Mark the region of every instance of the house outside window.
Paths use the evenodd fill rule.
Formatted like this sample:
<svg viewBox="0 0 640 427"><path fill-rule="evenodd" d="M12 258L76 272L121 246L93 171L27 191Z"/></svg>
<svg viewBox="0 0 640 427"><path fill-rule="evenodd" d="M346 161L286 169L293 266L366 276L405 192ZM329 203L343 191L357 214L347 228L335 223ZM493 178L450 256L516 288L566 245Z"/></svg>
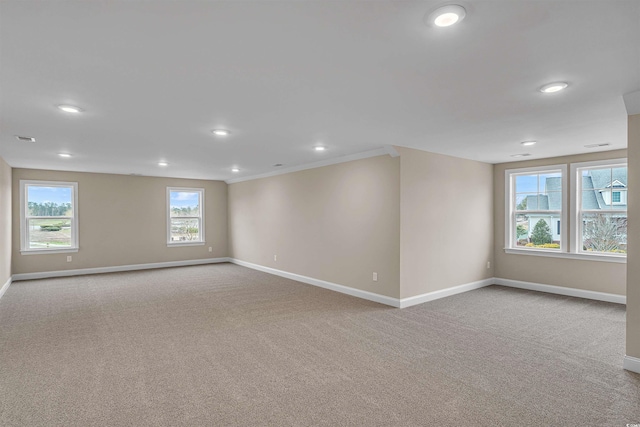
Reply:
<svg viewBox="0 0 640 427"><path fill-rule="evenodd" d="M78 248L78 184L74 182L42 181L20 180L20 218L21 254L28 254L70 252L77 252Z"/></svg>
<svg viewBox="0 0 640 427"><path fill-rule="evenodd" d="M566 165L516 169L505 171L506 211L506 228L505 232L506 248L537 251L545 251L558 252L564 249L566 239L563 218L566 214Z"/></svg>
<svg viewBox="0 0 640 427"><path fill-rule="evenodd" d="M167 187L167 245L172 246L197 245L203 245L205 241L204 216L204 189L196 188L181 188Z"/></svg>
<svg viewBox="0 0 640 427"><path fill-rule="evenodd" d="M576 184L575 208L572 216L576 225L572 239L578 253L611 255L625 257L627 248L627 193L628 186L627 163L626 159L581 163L572 165L572 176Z"/></svg>

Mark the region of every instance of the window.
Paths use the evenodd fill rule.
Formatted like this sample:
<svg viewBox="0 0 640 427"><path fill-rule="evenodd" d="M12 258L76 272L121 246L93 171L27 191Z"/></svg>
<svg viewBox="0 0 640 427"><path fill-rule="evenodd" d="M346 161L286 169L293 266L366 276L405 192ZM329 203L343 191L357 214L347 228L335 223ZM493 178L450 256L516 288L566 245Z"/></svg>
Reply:
<svg viewBox="0 0 640 427"><path fill-rule="evenodd" d="M573 239L577 253L622 256L626 256L627 244L627 166L626 159L620 159L611 161L579 163L572 166L572 175L575 182L576 193L573 217L576 225Z"/></svg>
<svg viewBox="0 0 640 427"><path fill-rule="evenodd" d="M567 223L563 219L566 209L566 199L565 195L566 181L566 165L532 168L509 170L505 171L506 211L506 228L505 232L506 248L510 248L523 250L557 252L564 250L566 232L562 226Z"/></svg>
<svg viewBox="0 0 640 427"><path fill-rule="evenodd" d="M21 253L62 252L77 251L78 247L77 194L78 183L20 180Z"/></svg>
<svg viewBox="0 0 640 427"><path fill-rule="evenodd" d="M621 203L621 192L619 191L614 191L612 194L612 202L615 203Z"/></svg>
<svg viewBox="0 0 640 427"><path fill-rule="evenodd" d="M182 188L175 188L167 187L167 200L168 210L167 233L168 245L181 245L204 244L205 239L204 230L204 189Z"/></svg>

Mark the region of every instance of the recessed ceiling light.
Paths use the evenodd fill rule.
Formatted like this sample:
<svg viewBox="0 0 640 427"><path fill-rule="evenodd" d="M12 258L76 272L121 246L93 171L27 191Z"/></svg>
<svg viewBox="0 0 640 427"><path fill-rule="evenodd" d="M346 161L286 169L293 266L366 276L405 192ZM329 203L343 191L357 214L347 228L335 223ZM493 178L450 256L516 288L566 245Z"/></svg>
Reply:
<svg viewBox="0 0 640 427"><path fill-rule="evenodd" d="M510 156L515 158L519 157L527 157L531 155L530 153L522 153L520 154L515 154Z"/></svg>
<svg viewBox="0 0 640 427"><path fill-rule="evenodd" d="M553 82L555 83L550 83L545 85L540 88L540 91L544 93L554 93L562 90L568 87L568 83L564 82Z"/></svg>
<svg viewBox="0 0 640 427"><path fill-rule="evenodd" d="M230 135L231 132L229 130L223 129L215 129L211 131L213 132L212 133L217 136L226 136Z"/></svg>
<svg viewBox="0 0 640 427"><path fill-rule="evenodd" d="M322 146L315 146L314 149L315 151L320 152L325 151L326 149L326 147Z"/></svg>
<svg viewBox="0 0 640 427"><path fill-rule="evenodd" d="M158 166L162 166L163 167L168 166L168 162L163 161L159 161L161 162L158 162Z"/></svg>
<svg viewBox="0 0 640 427"><path fill-rule="evenodd" d="M427 24L432 24L438 27L447 27L455 24L463 20L466 15L466 10L462 6L453 4L441 7L428 14L427 19Z"/></svg>
<svg viewBox="0 0 640 427"><path fill-rule="evenodd" d="M521 142L521 145L526 146L531 146L536 144L538 142L536 141L525 141Z"/></svg>
<svg viewBox="0 0 640 427"><path fill-rule="evenodd" d="M236 173L240 171L240 169L236 167L235 167L230 170L235 173Z"/></svg>
<svg viewBox="0 0 640 427"><path fill-rule="evenodd" d="M75 106L67 105L58 105L57 107L61 110L65 112L72 113L79 113L83 111L81 108Z"/></svg>
<svg viewBox="0 0 640 427"><path fill-rule="evenodd" d="M67 153L58 153L58 156L65 158L69 158L73 156L72 155Z"/></svg>
<svg viewBox="0 0 640 427"><path fill-rule="evenodd" d="M31 137L15 135L16 139L22 142L34 142L36 141L35 137Z"/></svg>

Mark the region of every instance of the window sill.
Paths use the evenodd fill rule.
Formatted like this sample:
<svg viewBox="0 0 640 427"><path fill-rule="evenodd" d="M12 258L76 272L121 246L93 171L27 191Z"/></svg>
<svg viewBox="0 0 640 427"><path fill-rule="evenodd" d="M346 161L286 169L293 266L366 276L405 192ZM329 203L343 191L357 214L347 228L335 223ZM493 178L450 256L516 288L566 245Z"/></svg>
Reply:
<svg viewBox="0 0 640 427"><path fill-rule="evenodd" d="M200 242L171 242L167 243L167 247L171 247L190 246L204 246L207 242L203 242L199 241Z"/></svg>
<svg viewBox="0 0 640 427"><path fill-rule="evenodd" d="M598 261L602 262L625 263L627 262L627 257L622 255L589 254L581 253L571 253L556 251L549 251L530 249L504 248L505 253L509 254L528 255L547 257L558 258L574 259L586 261Z"/></svg>
<svg viewBox="0 0 640 427"><path fill-rule="evenodd" d="M43 249L41 250L39 249L21 250L21 255L36 255L49 254L72 253L76 253L78 252L78 248L69 248L65 249Z"/></svg>

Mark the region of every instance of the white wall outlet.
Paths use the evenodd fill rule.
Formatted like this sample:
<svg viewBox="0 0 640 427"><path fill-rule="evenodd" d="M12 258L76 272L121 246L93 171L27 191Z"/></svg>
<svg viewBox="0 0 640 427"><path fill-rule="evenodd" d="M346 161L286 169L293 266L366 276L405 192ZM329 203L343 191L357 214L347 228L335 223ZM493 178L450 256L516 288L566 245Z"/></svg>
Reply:
<svg viewBox="0 0 640 427"><path fill-rule="evenodd" d="M277 261L277 255L274 254L274 261Z"/></svg>
<svg viewBox="0 0 640 427"><path fill-rule="evenodd" d="M373 272L373 275L372 280L374 281L378 281L378 274L377 272Z"/></svg>
<svg viewBox="0 0 640 427"><path fill-rule="evenodd" d="M71 262L72 260L72 256L67 256L67 262Z"/></svg>
<svg viewBox="0 0 640 427"><path fill-rule="evenodd" d="M487 261L487 265L486 268L489 269L490 269L491 265L490 261Z"/></svg>
<svg viewBox="0 0 640 427"><path fill-rule="evenodd" d="M208 252L212 252L212 247L209 247L208 250Z"/></svg>

